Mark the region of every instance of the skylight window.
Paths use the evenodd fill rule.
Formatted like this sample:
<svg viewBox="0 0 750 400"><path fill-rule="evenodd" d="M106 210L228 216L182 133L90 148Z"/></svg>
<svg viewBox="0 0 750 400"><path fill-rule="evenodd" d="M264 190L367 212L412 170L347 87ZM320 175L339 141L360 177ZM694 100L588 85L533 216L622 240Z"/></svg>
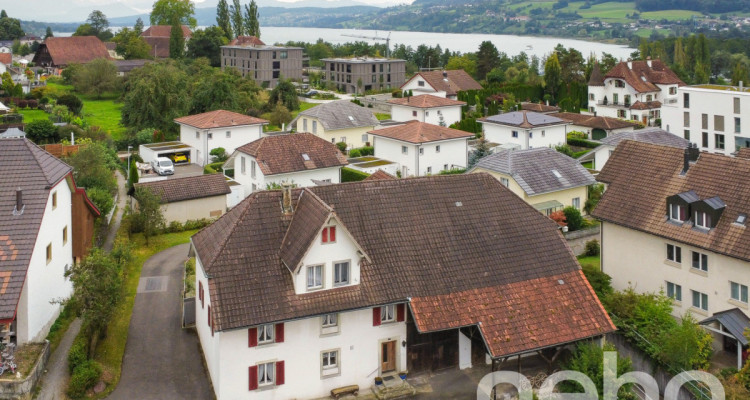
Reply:
<svg viewBox="0 0 750 400"><path fill-rule="evenodd" d="M305 161L310 161L310 158L308 154L304 153L303 152L302 157Z"/></svg>
<svg viewBox="0 0 750 400"><path fill-rule="evenodd" d="M352 116L348 116L349 120L353 122L354 122L354 118Z"/></svg>
<svg viewBox="0 0 750 400"><path fill-rule="evenodd" d="M747 219L747 215L742 213L738 215L736 222L738 224L745 225Z"/></svg>
<svg viewBox="0 0 750 400"><path fill-rule="evenodd" d="M561 179L562 177L562 176L558 171L553 169L552 172L555 176L556 178Z"/></svg>

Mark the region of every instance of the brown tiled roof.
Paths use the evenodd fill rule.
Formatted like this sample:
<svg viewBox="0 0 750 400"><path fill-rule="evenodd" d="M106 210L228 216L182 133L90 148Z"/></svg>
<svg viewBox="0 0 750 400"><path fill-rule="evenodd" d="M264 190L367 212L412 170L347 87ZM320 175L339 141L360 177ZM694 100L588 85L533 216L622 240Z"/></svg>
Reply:
<svg viewBox="0 0 750 400"><path fill-rule="evenodd" d="M539 113L550 113L560 111L560 108L556 106L552 106L541 103L521 102L521 110L531 111Z"/></svg>
<svg viewBox="0 0 750 400"><path fill-rule="evenodd" d="M482 90L481 85L477 82L467 73L463 70L447 70L443 71L438 70L434 71L425 71L419 72L407 82L407 83L419 75L431 86L438 91L445 91L447 95L456 95L458 91L477 90Z"/></svg>
<svg viewBox="0 0 750 400"><path fill-rule="evenodd" d="M598 176L597 180L610 184L593 214L604 221L613 223L750 262L750 230L733 223L740 213L750 214L750 186L746 178L750 172L750 160L702 152L696 163L692 164L684 177L680 174L683 168L684 149L626 140L620 143ZM679 225L666 221L667 197L691 190L695 191L701 200L717 196L727 204L716 226L705 233L692 228L690 223Z"/></svg>
<svg viewBox="0 0 750 400"><path fill-rule="evenodd" d="M634 128L638 126L638 123L621 119L601 116L593 116L567 112L551 113L551 115L573 123L575 125L583 126L596 129L611 130L632 127Z"/></svg>
<svg viewBox="0 0 750 400"><path fill-rule="evenodd" d="M379 169L375 172L369 176L364 179L365 180L391 180L396 179L398 178L384 171Z"/></svg>
<svg viewBox="0 0 750 400"><path fill-rule="evenodd" d="M426 94L420 95L400 98L388 100L388 103L392 104L418 108L432 108L436 107L459 106L465 105L465 102Z"/></svg>
<svg viewBox="0 0 750 400"><path fill-rule="evenodd" d="M746 147L743 147L738 150L736 154L736 157L746 159L750 159L750 148Z"/></svg>
<svg viewBox="0 0 750 400"><path fill-rule="evenodd" d="M225 178L222 174L207 174L180 178L172 178L164 180L139 183L135 184L135 188L145 188L149 189L154 193L160 196L163 203L170 203L216 196L224 195L231 192Z"/></svg>
<svg viewBox="0 0 750 400"><path fill-rule="evenodd" d="M155 25L151 26L141 33L141 37L164 37L169 38L171 34L171 25ZM183 37L186 38L191 38L192 34L191 30L186 25L182 25Z"/></svg>
<svg viewBox="0 0 750 400"><path fill-rule="evenodd" d="M601 72L598 62L595 62L593 67L592 70L588 84L588 86L604 86L604 77Z"/></svg>
<svg viewBox="0 0 750 400"><path fill-rule="evenodd" d="M255 36L240 36L230 41L227 45L242 46L262 46L266 44Z"/></svg>
<svg viewBox="0 0 750 400"><path fill-rule="evenodd" d="M315 135L308 133L292 134L264 137L239 147L236 151L247 154L255 158L258 165L264 175L272 175L317 169L343 166L348 164L347 159L335 145Z"/></svg>
<svg viewBox="0 0 750 400"><path fill-rule="evenodd" d="M109 51L113 51L116 49L116 45L118 45L114 42L110 42L112 41L108 42L104 42L105 46Z"/></svg>
<svg viewBox="0 0 750 400"><path fill-rule="evenodd" d="M375 135L412 143L416 144L437 141L453 139L470 138L476 136L472 133L432 124L416 121L409 121L404 124L386 128L369 131L368 133Z"/></svg>
<svg viewBox="0 0 750 400"><path fill-rule="evenodd" d="M629 108L632 110L646 110L657 109L661 108L662 104L658 101L654 101L646 102L637 101Z"/></svg>
<svg viewBox="0 0 750 400"><path fill-rule="evenodd" d="M411 299L411 307L418 330L424 332L452 329L478 324L492 357L512 355L601 335L616 329L599 303L590 301L595 295L582 271L571 271L555 275L551 275L502 285L479 288L435 296L415 297Z"/></svg>
<svg viewBox="0 0 750 400"><path fill-rule="evenodd" d="M592 290L584 282L577 262L554 222L542 215L486 173L391 180L373 180L292 190L296 208L293 218L284 215L280 206L282 191L256 191L217 221L192 237L192 244L209 278L209 290L216 330L225 330L370 307L415 299L422 305L434 299L453 299L465 293L467 301L479 298L468 293L492 294L498 314L466 306L456 311L454 318L471 324L479 322L490 324L493 317L513 319L510 325L524 338L513 338L514 349L504 349L493 344L504 329L513 330L511 326L491 325L486 338L495 356L517 349L532 350L552 341L548 337L561 333L560 340L574 340L614 330ZM368 256L361 261L361 279L358 285L297 295L279 252L287 232L296 231L291 224L316 234L329 212L328 207ZM549 316L565 322L567 328L561 329L559 323L545 324ZM501 299L494 298L498 287L503 289ZM533 293L536 301L526 302Z"/></svg>
<svg viewBox="0 0 750 400"><path fill-rule="evenodd" d="M659 60L644 61L620 62L609 72L605 75L605 79L616 78L623 79L639 93L660 91L659 87L655 84L669 85L676 84L683 87L685 84L666 64ZM627 66L630 63L632 67ZM651 62L651 66L647 65Z"/></svg>
<svg viewBox="0 0 750 400"><path fill-rule="evenodd" d="M60 66L65 66L71 64L84 64L99 58L110 59L109 53L103 42L95 36L73 36L71 37L53 37L47 38L40 46L41 50L43 46L47 48L54 64ZM36 59L40 49L34 57Z"/></svg>
<svg viewBox="0 0 750 400"><path fill-rule="evenodd" d="M50 190L60 184L67 185L62 181L71 173L72 168L26 139L1 139L0 144L0 170L2 174L0 181L0 277L4 278L0 287L0 320L12 319L15 313L46 207ZM22 191L23 201L23 214L13 215L16 203L16 191L19 187Z"/></svg>
<svg viewBox="0 0 750 400"><path fill-rule="evenodd" d="M308 191L303 191L297 203L293 218L280 247L279 257L284 264L293 274L296 270L313 241L333 214L333 210L312 192Z"/></svg>
<svg viewBox="0 0 750 400"><path fill-rule="evenodd" d="M12 63L12 54L10 53L0 53L0 63L7 65L11 65Z"/></svg>
<svg viewBox="0 0 750 400"><path fill-rule="evenodd" d="M152 48L149 53L152 57L159 58L169 58L169 45L170 41L169 37L143 37L144 41Z"/></svg>
<svg viewBox="0 0 750 400"><path fill-rule="evenodd" d="M262 124L268 124L270 121L230 111L222 110L217 110L199 114L191 115L175 119L176 123L188 125L200 129L208 129L228 127Z"/></svg>

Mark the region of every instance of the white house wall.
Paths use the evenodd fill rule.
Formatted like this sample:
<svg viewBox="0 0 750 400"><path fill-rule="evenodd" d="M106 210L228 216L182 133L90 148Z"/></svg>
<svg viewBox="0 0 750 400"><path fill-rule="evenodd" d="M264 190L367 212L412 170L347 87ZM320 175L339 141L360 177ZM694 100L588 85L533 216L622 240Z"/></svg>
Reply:
<svg viewBox="0 0 750 400"><path fill-rule="evenodd" d="M291 182L297 185L297 187L307 187L316 186L313 180L325 181L330 179L331 183L340 183L340 167L321 168L312 170L300 171L285 174L265 175L261 172L260 166L256 163L256 174L254 178L252 176L252 162L255 162L255 158L247 154L239 153L234 157L234 180L242 186L243 199L253 193L253 185L255 185L255 191L266 190L267 185L273 183ZM242 172L242 159L245 158L245 173Z"/></svg>
<svg viewBox="0 0 750 400"><path fill-rule="evenodd" d="M416 75L404 84L400 89L402 92L412 90L414 95L423 94L429 94L440 97L446 98L446 91L438 91L434 88L424 79L420 75ZM422 85L418 84L421 80Z"/></svg>
<svg viewBox="0 0 750 400"><path fill-rule="evenodd" d="M391 119L395 121L405 122L414 120L429 123L435 125L440 125L440 116L442 115L445 126L449 126L457 122L461 122L461 106L440 107L430 108L417 108L393 104L391 108ZM414 114L416 111L416 117Z"/></svg>
<svg viewBox="0 0 750 400"><path fill-rule="evenodd" d="M180 141L196 149L196 153L193 155L193 163L200 165L205 165L209 163L207 157L212 149L220 147L224 148L228 154L232 154L237 148L260 138L262 131L262 124L210 129L198 129L189 125L180 124ZM230 132L230 137L227 139L227 132ZM208 140L208 133L213 137Z"/></svg>
<svg viewBox="0 0 750 400"><path fill-rule="evenodd" d="M435 175L445 168L446 164L448 169L456 167L465 168L468 164L468 139L450 140L426 143L421 145L405 142L383 137L375 137L375 157L399 163L398 171L401 171L402 177L411 176L424 176L428 174L428 167L431 167L431 174ZM402 146L406 146L408 150L406 155L402 150ZM436 146L440 146L440 153L436 152ZM418 153L421 146L423 154Z"/></svg>
<svg viewBox="0 0 750 400"><path fill-rule="evenodd" d="M608 160L615 148L612 146L602 145L595 150L594 155L594 169L600 171L601 171L604 166Z"/></svg>
<svg viewBox="0 0 750 400"><path fill-rule="evenodd" d="M552 147L564 144L566 141L566 125L547 126L542 128L527 129L502 125L491 123L482 123L485 140L489 142L503 144L517 144L523 149L545 147ZM518 137L514 138L512 134L513 130L518 132ZM527 143L527 132L531 132L532 134Z"/></svg>
<svg viewBox="0 0 750 400"><path fill-rule="evenodd" d="M207 219L218 218L226 212L227 206L227 195L219 195L198 199L188 200L169 203L162 205L163 214L167 223L174 221L183 223L189 220Z"/></svg>
<svg viewBox="0 0 750 400"><path fill-rule="evenodd" d="M196 320L195 325L207 369L217 398L222 398L221 388L220 353L220 342L223 332L215 332L212 336L212 330L208 323L208 311L211 306L211 300L208 283L199 255L196 258L196 280L195 284L196 296ZM204 292L204 299L202 303L199 297L199 288L202 287ZM230 399L233 397L226 397L225 398ZM247 346L247 340L244 345Z"/></svg>

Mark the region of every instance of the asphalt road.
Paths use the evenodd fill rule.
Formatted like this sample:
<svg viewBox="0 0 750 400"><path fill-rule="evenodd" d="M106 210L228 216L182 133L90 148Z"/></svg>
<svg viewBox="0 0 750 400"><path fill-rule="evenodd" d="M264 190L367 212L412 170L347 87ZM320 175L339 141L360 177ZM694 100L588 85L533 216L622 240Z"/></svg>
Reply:
<svg viewBox="0 0 750 400"><path fill-rule="evenodd" d="M117 388L107 399L115 400L150 399L168 400L197 399L209 399L213 397L203 364L197 334L192 330L181 329L181 296L183 273L183 263L187 258L188 244L176 246L156 254L146 261L142 269L141 280L136 296L123 363L121 378Z"/></svg>

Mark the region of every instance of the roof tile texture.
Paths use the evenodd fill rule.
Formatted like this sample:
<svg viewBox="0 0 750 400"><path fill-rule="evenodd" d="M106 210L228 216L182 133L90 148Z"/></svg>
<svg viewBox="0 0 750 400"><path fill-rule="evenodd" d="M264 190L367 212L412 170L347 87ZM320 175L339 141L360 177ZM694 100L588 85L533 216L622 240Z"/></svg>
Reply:
<svg viewBox="0 0 750 400"><path fill-rule="evenodd" d="M437 91L443 91L450 96L456 95L459 91L476 90L481 90L482 86L463 70L447 70L443 71L438 70L434 71L426 71L418 72L417 75L419 75Z"/></svg>
<svg viewBox="0 0 750 400"><path fill-rule="evenodd" d="M76 63L81 64L87 63L95 59L100 58L110 59L107 49L103 42L98 38L94 36L73 36L71 37L51 37L46 39L42 45L46 46L55 65L62 66Z"/></svg>
<svg viewBox="0 0 750 400"><path fill-rule="evenodd" d="M354 128L361 127L374 127L379 124L378 120L370 109L357 105L348 100L341 100L318 105L302 112L290 123L294 125L298 119L304 116L317 119L322 125L325 130L333 130Z"/></svg>
<svg viewBox="0 0 750 400"><path fill-rule="evenodd" d="M151 26L141 33L141 37L164 37L169 38L171 34L171 25L155 25ZM188 26L182 24L183 38L190 38L192 35L192 33Z"/></svg>
<svg viewBox="0 0 750 400"><path fill-rule="evenodd" d="M646 128L627 132L623 132L612 134L601 140L602 145L616 146L621 142L625 140L629 140L679 148L683 149L687 147L689 141L681 137L666 131L659 128Z"/></svg>
<svg viewBox="0 0 750 400"><path fill-rule="evenodd" d="M568 121L576 125L597 129L610 130L628 128L633 128L639 125L638 123L621 119L602 116L585 115L576 113L564 112L556 112L549 115Z"/></svg>
<svg viewBox="0 0 750 400"><path fill-rule="evenodd" d="M434 108L438 107L461 106L467 104L464 102L427 94L420 95L400 98L388 100L388 103L392 104L417 108Z"/></svg>
<svg viewBox="0 0 750 400"><path fill-rule="evenodd" d="M347 159L335 145L315 135L307 133L272 136L261 138L238 148L237 151L254 157L264 175L272 175L317 169L343 166L348 164ZM308 160L303 156L307 155Z"/></svg>
<svg viewBox="0 0 750 400"><path fill-rule="evenodd" d="M148 188L161 197L162 203L169 203L210 197L224 195L231 192L228 185L225 177L221 174L208 174L179 178L171 178L164 180L139 183L135 184L135 188Z"/></svg>
<svg viewBox="0 0 750 400"><path fill-rule="evenodd" d="M191 126L200 129L208 129L249 125L266 124L270 121L225 110L217 110L199 114L187 116L175 119L175 122Z"/></svg>
<svg viewBox="0 0 750 400"><path fill-rule="evenodd" d="M389 138L416 144L445 140L474 138L474 134L467 132L418 121L410 121L403 124L381 129L370 131L368 133L378 136Z"/></svg>
<svg viewBox="0 0 750 400"><path fill-rule="evenodd" d="M610 71L605 75L605 79L616 78L623 79L639 93L661 91L657 84L668 85L676 84L683 87L685 84L666 64L659 60L620 62Z"/></svg>

